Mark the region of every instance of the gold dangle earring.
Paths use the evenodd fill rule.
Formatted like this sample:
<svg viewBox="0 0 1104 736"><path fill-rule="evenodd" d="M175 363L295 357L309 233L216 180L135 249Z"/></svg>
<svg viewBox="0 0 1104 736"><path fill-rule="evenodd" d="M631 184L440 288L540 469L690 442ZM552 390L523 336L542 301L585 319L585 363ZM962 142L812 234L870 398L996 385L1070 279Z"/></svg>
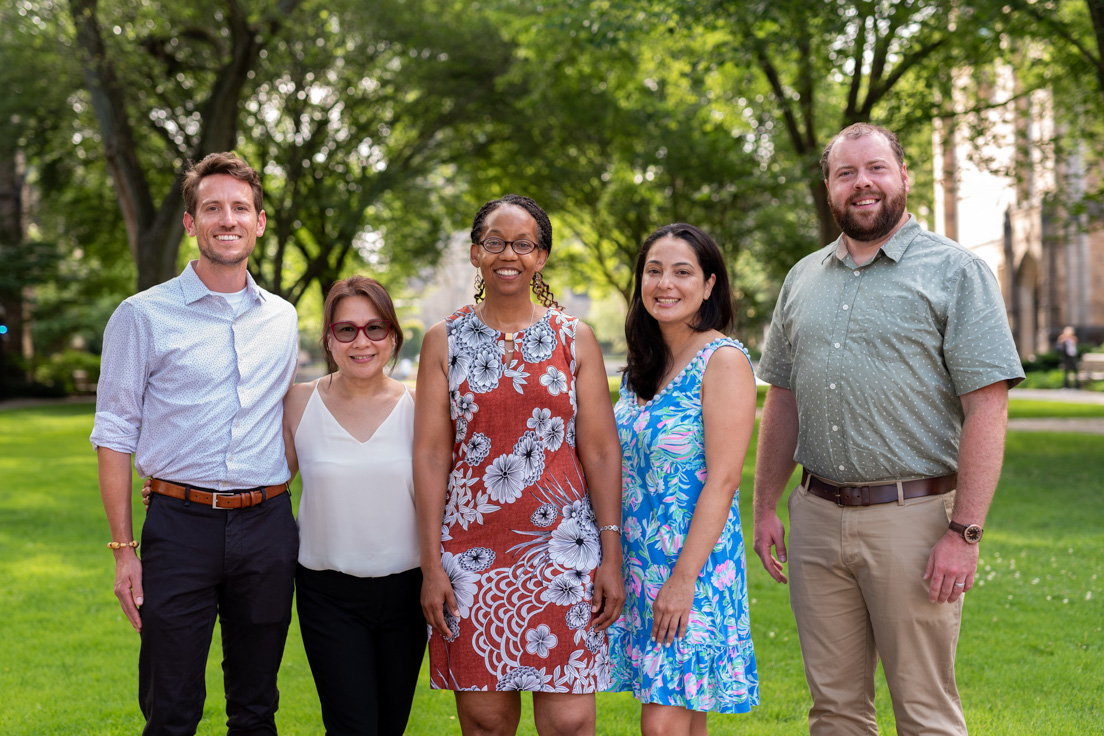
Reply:
<svg viewBox="0 0 1104 736"><path fill-rule="evenodd" d="M477 271L474 282L475 291L474 300L477 302L481 301L484 297L485 293L485 283L481 274Z"/></svg>

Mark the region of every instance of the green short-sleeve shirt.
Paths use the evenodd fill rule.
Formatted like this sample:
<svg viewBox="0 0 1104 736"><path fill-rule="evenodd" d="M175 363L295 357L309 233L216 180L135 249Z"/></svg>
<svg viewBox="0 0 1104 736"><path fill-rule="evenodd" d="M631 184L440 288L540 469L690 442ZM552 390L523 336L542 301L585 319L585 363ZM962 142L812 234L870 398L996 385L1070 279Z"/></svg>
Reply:
<svg viewBox="0 0 1104 736"><path fill-rule="evenodd" d="M795 460L814 474L842 484L939 476L956 472L963 411L959 396L1006 379L1012 387L1024 377L995 277L982 260L953 241L923 229L911 217L868 263L857 267L840 240L802 259L788 274L780 294L757 373L765 382L794 392L799 416L799 434Z"/></svg>

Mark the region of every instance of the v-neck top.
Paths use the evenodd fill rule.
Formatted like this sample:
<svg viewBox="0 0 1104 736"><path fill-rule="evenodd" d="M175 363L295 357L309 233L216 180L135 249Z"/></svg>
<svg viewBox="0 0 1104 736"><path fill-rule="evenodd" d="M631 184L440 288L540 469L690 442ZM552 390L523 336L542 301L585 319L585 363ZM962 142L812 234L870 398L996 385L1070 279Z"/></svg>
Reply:
<svg viewBox="0 0 1104 736"><path fill-rule="evenodd" d="M359 442L331 414L315 386L294 436L303 489L298 518L300 533L299 563L312 570L334 570L358 577L383 577L420 566L414 500L412 462L414 403L407 389L368 441Z"/></svg>

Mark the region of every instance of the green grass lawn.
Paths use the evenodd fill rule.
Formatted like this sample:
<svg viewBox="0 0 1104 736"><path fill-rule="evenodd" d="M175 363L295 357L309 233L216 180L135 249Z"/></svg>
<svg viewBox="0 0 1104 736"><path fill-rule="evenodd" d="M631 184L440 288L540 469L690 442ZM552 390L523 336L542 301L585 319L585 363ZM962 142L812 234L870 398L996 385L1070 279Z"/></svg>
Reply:
<svg viewBox="0 0 1104 736"><path fill-rule="evenodd" d="M982 545L981 586L968 595L958 655L959 684L972 734L1000 736L1104 733L1104 665L1104 436L1012 432L1009 436L1004 474ZM0 733L6 736L55 734L108 735L139 732L142 724L135 696L138 638L125 620L112 592L113 565L97 489L95 457L87 441L92 419L91 404L0 412L0 632L0 689L6 701L0 712ZM753 632L760 671L762 705L746 716L711 716L711 733L779 736L803 733L808 703L796 634L785 588L771 582L750 549L749 570ZM280 677L282 697L278 720L281 735L322 733L318 704L297 626L293 623ZM408 734L459 734L451 693L429 691L424 671ZM629 695L599 695L599 734L638 734L639 708ZM225 733L217 636L208 668L208 701L199 734ZM893 718L883 679L879 681L878 705L881 733L894 734ZM740 509L750 521L750 494L743 494ZM751 488L753 455L744 474L744 488ZM521 732L534 734L527 714Z"/></svg>
<svg viewBox="0 0 1104 736"><path fill-rule="evenodd" d="M1079 403L1056 401L1011 398L1009 402L1009 418L1104 418L1104 404Z"/></svg>

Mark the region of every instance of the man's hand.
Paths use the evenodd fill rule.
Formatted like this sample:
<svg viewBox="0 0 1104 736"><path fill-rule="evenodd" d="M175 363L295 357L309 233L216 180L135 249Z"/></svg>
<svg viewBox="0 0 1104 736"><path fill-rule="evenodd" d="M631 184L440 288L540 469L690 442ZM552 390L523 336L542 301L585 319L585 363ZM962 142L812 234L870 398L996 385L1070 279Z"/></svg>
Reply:
<svg viewBox="0 0 1104 736"><path fill-rule="evenodd" d="M142 503L148 513L150 503L152 477L151 477L145 479L141 490Z"/></svg>
<svg viewBox="0 0 1104 736"><path fill-rule="evenodd" d="M929 582L929 600L933 603L953 603L962 595L973 587L979 556L979 545L967 543L961 535L948 530L932 549L928 561L923 579Z"/></svg>
<svg viewBox="0 0 1104 736"><path fill-rule="evenodd" d="M142 623L139 609L143 605L142 566L133 548L123 548L116 551L116 568L114 590L124 613L137 632L141 633Z"/></svg>
<svg viewBox="0 0 1104 736"><path fill-rule="evenodd" d="M754 517L753 524L754 531L753 548L759 556L766 570L777 582L785 584L788 580L784 572L783 565L787 560L785 541L785 529L777 514L772 512L757 512ZM774 548L778 553L777 559L773 553Z"/></svg>

